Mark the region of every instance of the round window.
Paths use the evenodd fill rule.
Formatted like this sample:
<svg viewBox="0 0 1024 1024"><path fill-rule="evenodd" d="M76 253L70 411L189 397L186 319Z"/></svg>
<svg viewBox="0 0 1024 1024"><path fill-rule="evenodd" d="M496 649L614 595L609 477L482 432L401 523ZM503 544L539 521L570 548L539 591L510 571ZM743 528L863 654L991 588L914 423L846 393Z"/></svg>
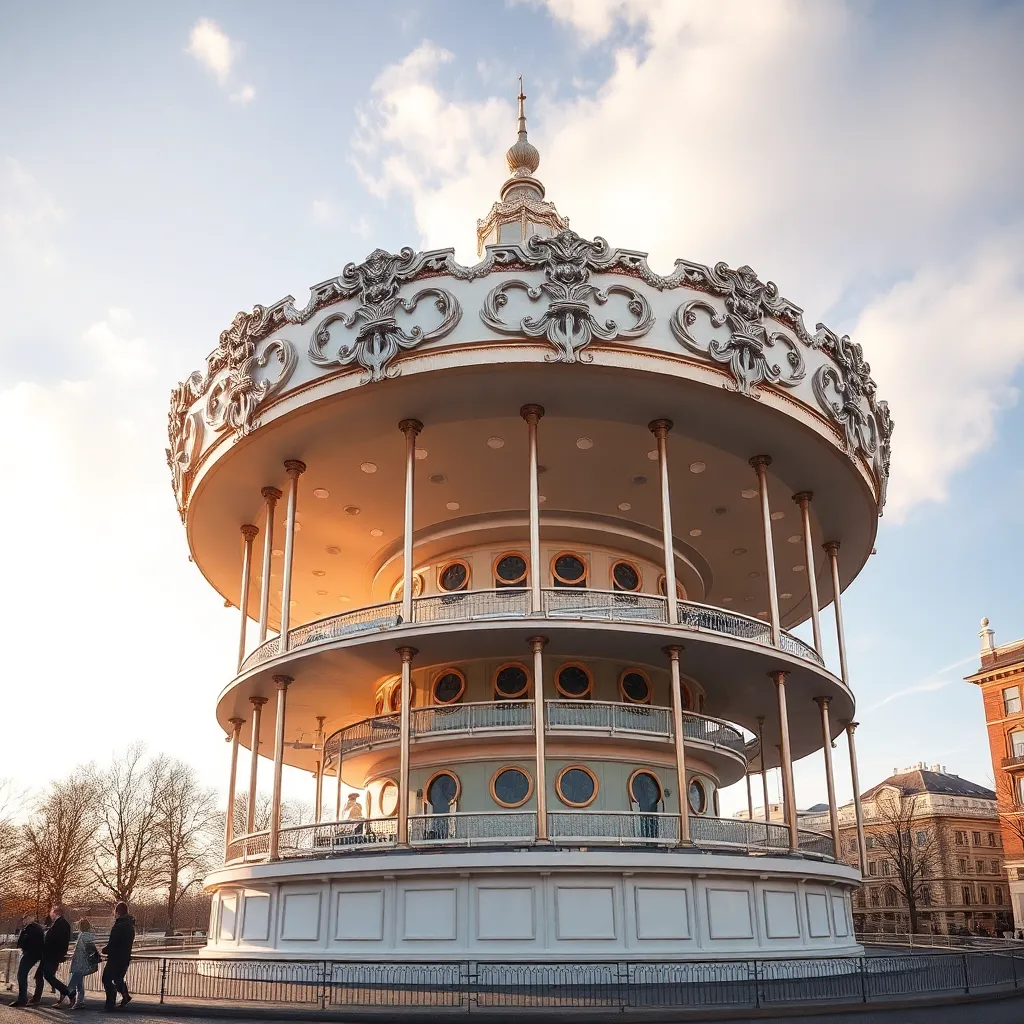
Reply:
<svg viewBox="0 0 1024 1024"><path fill-rule="evenodd" d="M660 575L658 582L658 591L661 596L666 596L667 592L666 576ZM677 579L676 586L676 592L677 598L681 600L685 599L685 592L681 584Z"/></svg>
<svg viewBox="0 0 1024 1024"><path fill-rule="evenodd" d="M496 802L502 806L514 808L523 805L531 797L533 786L532 779L525 771L517 767L507 767L498 770L492 778L491 783L492 796Z"/></svg>
<svg viewBox="0 0 1024 1024"><path fill-rule="evenodd" d="M427 813L440 814L448 813L458 797L460 787L457 778L448 772L441 772L434 776L429 782L426 788Z"/></svg>
<svg viewBox="0 0 1024 1024"><path fill-rule="evenodd" d="M707 798L704 786L698 779L692 779L689 785L688 792L688 800L691 811L696 814L701 814L705 813L707 805Z"/></svg>
<svg viewBox="0 0 1024 1024"><path fill-rule="evenodd" d="M375 701L375 716L379 716L383 714L385 703L385 698L383 692L378 692Z"/></svg>
<svg viewBox="0 0 1024 1024"><path fill-rule="evenodd" d="M625 700L632 703L645 704L651 701L651 689L650 682L644 674L637 670L627 670L621 677L620 685L622 694Z"/></svg>
<svg viewBox="0 0 1024 1024"><path fill-rule="evenodd" d="M555 557L553 564L553 570L554 586L559 587L586 587L586 565L580 557L571 553L563 553Z"/></svg>
<svg viewBox="0 0 1024 1024"><path fill-rule="evenodd" d="M590 770L582 766L577 765L567 767L561 771L556 779L556 791L561 801L568 806L581 807L589 805L596 798L598 786L596 777Z"/></svg>
<svg viewBox="0 0 1024 1024"><path fill-rule="evenodd" d="M392 780L387 780L384 784L380 792L379 799L379 805L381 813L387 818L396 814L398 806L399 790L398 785Z"/></svg>
<svg viewBox="0 0 1024 1024"><path fill-rule="evenodd" d="M465 562L457 561L448 564L442 568L439 574L439 588L446 592L457 592L467 588L469 580L469 568Z"/></svg>
<svg viewBox="0 0 1024 1024"><path fill-rule="evenodd" d="M640 573L636 566L626 561L618 561L613 565L612 572L613 589L617 591L635 592L641 589L641 578Z"/></svg>
<svg viewBox="0 0 1024 1024"><path fill-rule="evenodd" d="M459 700L463 695L465 688L465 680L461 673L456 670L447 670L437 677L433 686L433 698L435 704L450 704Z"/></svg>
<svg viewBox="0 0 1024 1024"><path fill-rule="evenodd" d="M632 775L629 781L629 793L630 799L642 812L656 812L663 795L660 780L651 772L640 770Z"/></svg>
<svg viewBox="0 0 1024 1024"><path fill-rule="evenodd" d="M586 696L590 692L591 684L591 679L589 674L583 666L575 664L571 664L560 667L555 678L556 688L560 694L572 698L578 698Z"/></svg>
<svg viewBox="0 0 1024 1024"><path fill-rule="evenodd" d="M496 696L500 699L516 698L524 695L528 688L529 678L525 668L517 663L501 666L495 675L494 688Z"/></svg>
<svg viewBox="0 0 1024 1024"><path fill-rule="evenodd" d="M517 553L509 553L500 557L495 564L495 582L496 588L517 587L525 586L527 571L527 563L524 557Z"/></svg>
<svg viewBox="0 0 1024 1024"><path fill-rule="evenodd" d="M398 712L401 708L401 685L396 683L391 690L389 697L389 707L392 712Z"/></svg>

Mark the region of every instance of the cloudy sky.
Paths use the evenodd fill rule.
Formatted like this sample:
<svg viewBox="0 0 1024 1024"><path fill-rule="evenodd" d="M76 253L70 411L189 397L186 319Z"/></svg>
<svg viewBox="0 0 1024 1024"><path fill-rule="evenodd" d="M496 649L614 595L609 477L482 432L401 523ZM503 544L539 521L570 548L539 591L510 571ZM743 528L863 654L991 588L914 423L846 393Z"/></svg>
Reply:
<svg viewBox="0 0 1024 1024"><path fill-rule="evenodd" d="M237 310L306 290L375 247L455 245L464 262L474 260L474 219L485 214L504 176L503 152L513 140L516 75L524 74L547 193L581 233L650 252L654 269L667 270L676 257L751 265L818 320L860 341L897 422L890 498L873 560L844 597L864 787L919 759L985 783L992 776L978 692L959 680L977 664L979 618L989 615L1000 643L1024 635L1021 540L1024 416L1018 397L1024 359L1024 141L1019 112L1024 89L1024 4L1004 3L595 0L333 3L218 2L5 4L0 11L0 456L4 534L0 619L8 637L0 687L0 773L35 785L89 757L103 758L135 738L196 763L210 784L225 786L228 753L213 719L213 699L231 673L237 624L190 564L164 461L168 388L201 363ZM819 756L797 765L798 802L824 798ZM308 799L312 784L296 772L287 789ZM843 746L838 781L842 799L850 793ZM728 812L745 803L740 787L723 802Z"/></svg>

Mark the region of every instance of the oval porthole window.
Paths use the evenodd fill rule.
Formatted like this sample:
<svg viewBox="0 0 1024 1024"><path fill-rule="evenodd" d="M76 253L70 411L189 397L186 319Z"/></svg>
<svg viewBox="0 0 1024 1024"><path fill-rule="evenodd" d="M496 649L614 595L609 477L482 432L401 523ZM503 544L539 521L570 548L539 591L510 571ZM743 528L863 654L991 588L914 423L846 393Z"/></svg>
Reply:
<svg viewBox="0 0 1024 1024"><path fill-rule="evenodd" d="M497 671L494 680L494 691L497 699L511 699L524 696L527 692L529 684L529 677L525 667L517 663L502 665Z"/></svg>
<svg viewBox="0 0 1024 1024"><path fill-rule="evenodd" d="M391 689L389 697L389 708L391 712L398 712L401 708L401 684L396 684Z"/></svg>
<svg viewBox="0 0 1024 1024"><path fill-rule="evenodd" d="M661 783L657 776L646 770L638 770L630 777L628 787L630 800L641 811L652 813L658 811L663 797L663 791Z"/></svg>
<svg viewBox="0 0 1024 1024"><path fill-rule="evenodd" d="M439 772L430 779L425 790L425 801L427 814L447 814L458 799L460 788L460 783L456 776L448 772Z"/></svg>
<svg viewBox="0 0 1024 1024"><path fill-rule="evenodd" d="M642 578L639 570L633 563L623 560L619 560L612 566L612 583L614 591L634 593L640 590L642 585Z"/></svg>
<svg viewBox="0 0 1024 1024"><path fill-rule="evenodd" d="M434 703L442 705L455 703L459 701L465 692L466 684L465 679L461 672L455 669L447 669L438 675L433 684L432 693Z"/></svg>
<svg viewBox="0 0 1024 1024"><path fill-rule="evenodd" d="M508 808L520 807L528 801L533 792L533 781L527 772L516 766L508 766L498 770L491 779L491 791L493 799L501 806Z"/></svg>
<svg viewBox="0 0 1024 1024"><path fill-rule="evenodd" d="M556 778L556 792L563 804L572 807L586 807L597 797L598 785L596 777L590 769L580 765L572 765L563 769Z"/></svg>
<svg viewBox="0 0 1024 1024"><path fill-rule="evenodd" d="M378 692L376 696L374 712L375 712L375 716L380 716L384 713L385 699L384 692Z"/></svg>
<svg viewBox="0 0 1024 1024"><path fill-rule="evenodd" d="M691 779L688 790L688 799L690 810L695 814L704 814L707 808L707 797L705 788L702 782L697 779Z"/></svg>
<svg viewBox="0 0 1024 1024"><path fill-rule="evenodd" d="M386 817L394 816L397 812L398 805L399 789L397 784L392 780L387 780L382 787L379 796L379 806L382 815Z"/></svg>
<svg viewBox="0 0 1024 1024"><path fill-rule="evenodd" d="M554 557L552 564L552 573L554 586L566 588L585 588L587 584L587 569L586 564L582 558L572 552L564 552Z"/></svg>
<svg viewBox="0 0 1024 1024"><path fill-rule="evenodd" d="M527 560L519 553L511 552L501 556L496 560L494 568L495 588L499 589L526 586L527 570Z"/></svg>
<svg viewBox="0 0 1024 1024"><path fill-rule="evenodd" d="M452 561L443 566L439 571L438 578L438 585L440 590L446 593L453 593L463 591L468 588L470 575L468 563L462 561Z"/></svg>
<svg viewBox="0 0 1024 1024"><path fill-rule="evenodd" d="M592 686L591 676L584 666L574 663L561 666L556 674L555 680L556 689L562 696L575 699L583 698L589 694Z"/></svg>
<svg viewBox="0 0 1024 1024"><path fill-rule="evenodd" d="M623 699L628 702L636 704L648 704L651 700L651 684L646 675L637 669L627 669L622 675L620 681L620 688Z"/></svg>
<svg viewBox="0 0 1024 1024"><path fill-rule="evenodd" d="M666 577L662 574L658 579L658 593L662 596L666 596ZM685 599L685 592L681 583L677 579L676 586L676 594L678 599L683 600Z"/></svg>

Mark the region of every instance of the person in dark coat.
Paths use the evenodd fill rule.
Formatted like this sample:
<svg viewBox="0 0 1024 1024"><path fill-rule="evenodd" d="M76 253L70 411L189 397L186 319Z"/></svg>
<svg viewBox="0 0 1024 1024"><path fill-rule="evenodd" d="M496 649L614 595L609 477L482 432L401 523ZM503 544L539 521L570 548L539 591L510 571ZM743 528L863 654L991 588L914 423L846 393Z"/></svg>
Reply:
<svg viewBox="0 0 1024 1024"><path fill-rule="evenodd" d="M69 998L69 990L56 976L57 971L67 956L72 931L71 926L65 916L65 909L62 904L55 904L51 911L50 918L52 922L44 937L44 946L40 966L35 975L35 989L31 1004L40 1003L45 980L58 994L58 1004Z"/></svg>
<svg viewBox="0 0 1024 1024"><path fill-rule="evenodd" d="M42 928L35 919L35 914L28 913L23 916L22 927L17 940L17 947L22 951L17 973L18 993L16 1000L11 1005L17 1007L27 1006L28 976L33 967L42 960L45 936Z"/></svg>
<svg viewBox="0 0 1024 1024"><path fill-rule="evenodd" d="M110 1011L126 1007L132 998L125 983L125 978L130 962L135 933L134 918L129 915L126 903L118 901L114 910L115 918L107 944L102 951L106 960L101 979L106 995L104 1010ZM122 997L120 1004L115 1003L118 992Z"/></svg>

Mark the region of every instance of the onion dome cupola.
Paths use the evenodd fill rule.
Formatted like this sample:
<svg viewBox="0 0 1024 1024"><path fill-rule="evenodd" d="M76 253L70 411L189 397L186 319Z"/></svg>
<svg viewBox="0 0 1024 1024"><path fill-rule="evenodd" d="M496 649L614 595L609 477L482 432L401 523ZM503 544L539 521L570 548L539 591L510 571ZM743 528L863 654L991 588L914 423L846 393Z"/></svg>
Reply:
<svg viewBox="0 0 1024 1024"><path fill-rule="evenodd" d="M528 140L525 110L525 96L520 76L518 139L506 153L510 176L501 187L500 200L493 205L486 218L477 223L478 254L482 255L487 245L523 242L531 236L537 234L550 237L569 226L569 220L559 214L553 203L545 201L545 187L535 175L540 162L539 150Z"/></svg>

